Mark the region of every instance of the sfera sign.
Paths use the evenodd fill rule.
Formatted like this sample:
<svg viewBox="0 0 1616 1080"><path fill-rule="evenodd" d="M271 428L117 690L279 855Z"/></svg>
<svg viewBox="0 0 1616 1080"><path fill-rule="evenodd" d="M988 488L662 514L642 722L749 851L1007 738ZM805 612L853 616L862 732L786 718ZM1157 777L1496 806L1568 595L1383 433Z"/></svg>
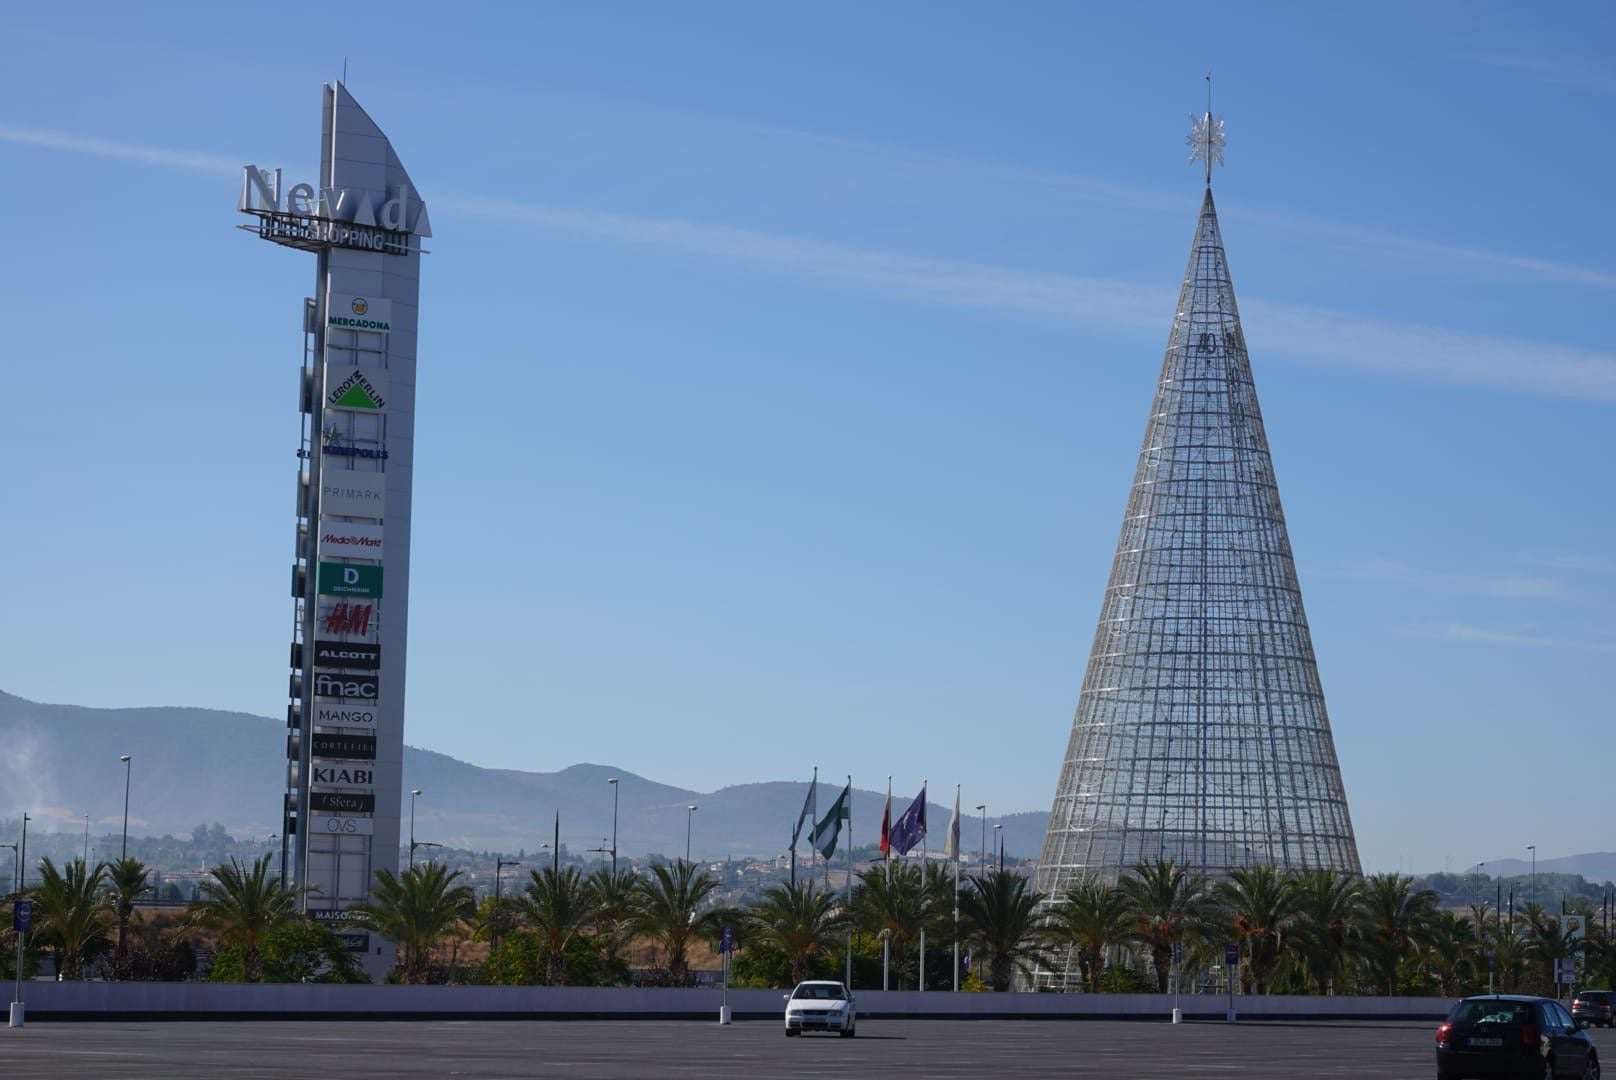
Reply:
<svg viewBox="0 0 1616 1080"><path fill-rule="evenodd" d="M319 792L310 794L310 808L312 812L335 815L362 813L374 813L376 796L372 793L351 793Z"/></svg>
<svg viewBox="0 0 1616 1080"><path fill-rule="evenodd" d="M336 247L399 255L420 251L419 238L432 236L425 203L412 197L407 184L382 192L342 187L317 188L305 182L285 186L281 169L270 171L251 164L245 165L238 211L257 218L259 237L308 251Z"/></svg>

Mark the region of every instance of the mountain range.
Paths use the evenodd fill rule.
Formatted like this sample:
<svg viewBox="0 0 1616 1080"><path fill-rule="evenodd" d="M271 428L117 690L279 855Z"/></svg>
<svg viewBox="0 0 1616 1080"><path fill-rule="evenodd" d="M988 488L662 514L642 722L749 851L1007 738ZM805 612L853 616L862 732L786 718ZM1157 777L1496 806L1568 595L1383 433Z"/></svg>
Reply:
<svg viewBox="0 0 1616 1080"><path fill-rule="evenodd" d="M279 720L242 713L181 707L99 708L37 703L0 691L0 821L30 813L32 830L73 832L83 828L87 812L97 835L121 830L126 769L119 755L129 754L129 828L132 835L189 835L198 824L220 823L231 836L262 838L279 831L286 729ZM607 765L586 763L547 773L478 767L435 751L405 747L403 819L408 830L410 788L423 791L415 806L415 838L458 848L504 852L533 851L552 838L558 813L562 843L571 852L610 846L614 797L608 777L618 777L617 846L622 856L683 855L688 817L693 857L772 856L785 853L810 785L804 780L759 782L700 792L662 783ZM994 827L1001 824L1006 852L1012 858L1035 856L1041 847L1047 813L1027 812L982 821L974 815L962 823L962 848L967 855L994 842ZM886 793L854 789L852 831L857 845L875 844ZM940 850L952 807L927 803L931 850ZM841 785L821 781L818 811L827 811ZM797 851L807 854L806 828Z"/></svg>

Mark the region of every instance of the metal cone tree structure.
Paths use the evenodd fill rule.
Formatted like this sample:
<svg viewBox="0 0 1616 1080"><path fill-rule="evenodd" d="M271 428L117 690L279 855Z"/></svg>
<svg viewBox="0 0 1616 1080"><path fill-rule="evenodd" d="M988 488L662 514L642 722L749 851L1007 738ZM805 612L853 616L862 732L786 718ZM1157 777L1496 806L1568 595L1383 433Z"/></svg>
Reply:
<svg viewBox="0 0 1616 1080"><path fill-rule="evenodd" d="M1207 187L1046 833L1036 885L1048 895L1060 895L1079 877L1112 880L1138 863L1164 858L1215 877L1237 867L1328 868L1360 873L1359 859L1306 617L1213 200Z"/></svg>

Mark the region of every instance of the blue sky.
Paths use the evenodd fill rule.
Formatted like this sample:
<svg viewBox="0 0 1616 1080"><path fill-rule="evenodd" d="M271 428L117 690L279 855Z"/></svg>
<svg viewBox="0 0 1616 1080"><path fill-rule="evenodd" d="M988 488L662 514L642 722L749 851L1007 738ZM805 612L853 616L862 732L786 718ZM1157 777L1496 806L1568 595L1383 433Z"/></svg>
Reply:
<svg viewBox="0 0 1616 1080"><path fill-rule="evenodd" d="M10 511L0 550L13 570L0 635L0 689L47 702L284 710L301 297L312 289L313 260L235 231L239 166L249 161L311 176L318 159L320 82L340 75L392 139L431 208L435 237L423 271L407 742L482 764L547 771L590 760L699 789L820 772L911 794L923 778L995 813L1049 808L1201 192L1182 140L1211 70L1230 145L1215 188L1365 868L1414 870L1609 848L1606 777L1577 753L1606 736L1616 636L1612 490L1616 228L1608 211L1616 12L1602 4L1250 5L823 5L810 9L712 4L415 7L279 23L254 7L37 6L0 16L9 59L0 72L0 258Z"/></svg>

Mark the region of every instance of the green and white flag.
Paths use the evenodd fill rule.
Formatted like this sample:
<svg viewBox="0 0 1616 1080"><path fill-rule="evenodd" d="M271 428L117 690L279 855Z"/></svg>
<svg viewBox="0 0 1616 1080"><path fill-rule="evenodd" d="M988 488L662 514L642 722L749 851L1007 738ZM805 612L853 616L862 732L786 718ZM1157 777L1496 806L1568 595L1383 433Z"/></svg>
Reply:
<svg viewBox="0 0 1616 1080"><path fill-rule="evenodd" d="M810 835L810 843L828 860L835 851L843 822L850 820L851 787L849 783L824 817L819 820Z"/></svg>

